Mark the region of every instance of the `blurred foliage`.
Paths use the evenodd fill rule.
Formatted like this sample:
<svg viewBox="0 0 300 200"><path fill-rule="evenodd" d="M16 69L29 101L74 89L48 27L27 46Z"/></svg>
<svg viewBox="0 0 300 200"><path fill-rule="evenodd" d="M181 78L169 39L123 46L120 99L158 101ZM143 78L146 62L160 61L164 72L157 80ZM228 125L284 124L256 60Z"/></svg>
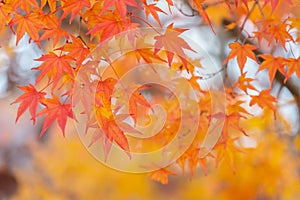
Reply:
<svg viewBox="0 0 300 200"><path fill-rule="evenodd" d="M188 175L169 175L169 185L163 185L152 181L144 174L134 174L118 172L105 166L93 158L86 150L76 135L76 131L71 127L67 128L68 138L61 137L58 129L52 129L51 138L48 138L46 143L31 143L33 158L31 168L15 170L20 184L20 189L14 199L112 199L234 199L297 199L300 194L300 181L298 171L300 160L297 156L299 149L299 141L291 144L290 135L284 133L279 136L274 134L280 125L286 126L285 119L274 121L272 111L266 110L258 117L254 117L244 122L243 127L249 130L252 139L245 137L246 142L250 147L243 153L234 154L236 173L232 171L230 167L223 162L218 166L219 170L214 170L215 166L214 162L208 162L208 175L205 176L200 168L196 169L193 179Z"/></svg>

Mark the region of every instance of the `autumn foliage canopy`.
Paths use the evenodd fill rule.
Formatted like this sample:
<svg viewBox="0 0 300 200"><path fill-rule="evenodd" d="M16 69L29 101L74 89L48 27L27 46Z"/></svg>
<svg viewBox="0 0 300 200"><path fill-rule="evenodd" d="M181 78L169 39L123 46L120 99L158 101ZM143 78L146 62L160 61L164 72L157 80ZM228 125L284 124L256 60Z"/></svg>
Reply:
<svg viewBox="0 0 300 200"><path fill-rule="evenodd" d="M278 120L278 97L272 91L275 81L289 89L291 77L300 77L300 57L293 52L292 46L299 42L300 20L299 12L300 6L299 1L287 0L198 0L182 1L86 0L1 0L0 5L0 30L9 29L16 37L16 46L26 34L30 38L28 42L33 42L44 51L42 56L35 59L41 65L31 69L38 72L35 83L17 87L23 92L13 103L19 105L16 121L28 110L35 125L37 118L43 117L44 121L40 134L41 137L56 121L64 136L67 123L75 123L81 138L88 149L106 163L120 155L114 151L121 151L124 161L129 162L144 158L147 152L157 152L151 157L147 157L135 167L123 169L127 171L149 172L149 177L164 184L168 184L168 176L179 173L171 168L176 166L193 175L197 165L207 174L207 162L213 161L217 167L223 161L235 172L236 168L234 158L237 153L247 157L247 151L240 139L251 137L248 127L244 123L258 113L252 107L271 113L272 118ZM226 45L227 51L219 66L215 65L206 66L203 51L192 43L188 37L189 27L177 26L175 22L165 24L165 17L173 15L174 7L183 16L198 16L201 21L196 23L209 27L212 37L218 37L220 33L231 35L232 41ZM259 85L259 81L249 75L247 66L250 61L254 67L253 71L257 74L267 73L268 85ZM229 80L228 70L236 70L239 74L237 78ZM218 86L213 87L205 85L208 79L214 79ZM190 9L189 15L181 7L182 3ZM165 7L159 6L163 2ZM208 72L203 70L209 68Z"/></svg>

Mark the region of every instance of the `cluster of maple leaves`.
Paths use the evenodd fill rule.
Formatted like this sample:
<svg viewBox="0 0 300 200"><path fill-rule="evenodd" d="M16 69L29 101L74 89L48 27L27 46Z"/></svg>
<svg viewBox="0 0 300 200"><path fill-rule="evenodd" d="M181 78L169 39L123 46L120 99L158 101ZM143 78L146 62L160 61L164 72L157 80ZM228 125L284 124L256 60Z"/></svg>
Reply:
<svg viewBox="0 0 300 200"><path fill-rule="evenodd" d="M157 26L161 27L160 14L168 15L171 11L170 7L174 6L174 1L166 0L169 10L163 11L155 2L128 0L20 0L1 0L0 5L0 30L9 27L16 36L16 46L26 33L33 42L40 47L47 43L51 50L35 60L41 61L41 65L33 69L40 71L35 84L19 87L24 93L12 103L20 103L16 120L28 109L34 124L37 117L45 116L41 137L56 120L64 135L68 118L77 121L71 107L81 102L84 107L83 114L88 115L87 129L93 129L93 138L90 145L98 141L102 141L105 154L107 157L113 141L129 154L135 147L130 146L126 132L140 134L132 125L122 121L128 118L133 119L134 125L138 123L141 110L148 113L152 106L138 89L125 101L129 102L129 113L116 115L121 108L113 106L112 94L119 78L133 67L123 67L110 60L109 49L101 50L100 44L118 35L126 41L134 52L134 57L130 54L126 55L133 66L142 63L159 63L166 64L175 71L181 71L186 70L191 76L188 80L191 86L202 95L198 103L201 112L199 126L194 141L188 149L176 162L184 170L188 165L190 173L194 173L195 168L200 165L207 174L206 164L208 159L215 159L217 165L224 159L235 171L233 154L238 151L242 151L236 142L240 135L248 135L240 126L240 121L251 116L242 106L248 103L238 98L242 95L247 95L251 98L249 105L252 106L256 104L263 109L267 108L272 110L276 115L276 98L271 95L271 89L276 73L283 73L286 82L294 73L300 78L299 57L287 58L270 54L257 53L262 43L266 42L270 46L280 46L288 52L287 42L297 43L299 39L292 36L291 31L300 28L299 21L296 17L280 15L275 15L274 12L282 2L278 0L247 1L247 0L224 1L216 3L227 7L233 14L233 28L243 31L246 20L250 20L257 25L256 31L242 40L237 40L228 45L231 51L223 64L227 65L230 60L237 59L241 74L232 88L225 88L225 100L226 110L222 113L213 113L210 92L202 90L197 81L199 75L195 74L195 61L191 61L185 53L187 51L196 51L180 35L188 29L175 28L173 23L166 25L164 32L157 31L157 35L151 39L155 42L151 45L141 38L146 37L140 32L141 27L146 26L156 31ZM213 117L225 119L221 136L209 154L200 157L201 146ZM249 58L259 65L258 72L267 68L271 87L260 91L253 86L254 78L249 78L244 70L244 66ZM209 24L214 32L214 24L204 8L214 4L204 0L189 1L191 7L197 11L205 23ZM173 125L164 127L158 136L152 138L152 142L164 139L163 144L169 143L180 122L173 114ZM151 178L164 184L168 183L168 175L176 173L166 168L162 168L149 174ZM101 62L112 68L112 76L104 78L97 68ZM248 90L256 91L257 95L248 95ZM101 51L100 56L96 57L92 54L96 51ZM168 111L178 110L178 104L174 103L175 107ZM74 32L69 29L74 26L78 27ZM292 6L293 2L289 0L287 3ZM141 85L140 90L148 89ZM147 20L151 16L154 22ZM73 88L79 88L76 93ZM170 99L169 104L174 102ZM89 100L94 97L94 101Z"/></svg>

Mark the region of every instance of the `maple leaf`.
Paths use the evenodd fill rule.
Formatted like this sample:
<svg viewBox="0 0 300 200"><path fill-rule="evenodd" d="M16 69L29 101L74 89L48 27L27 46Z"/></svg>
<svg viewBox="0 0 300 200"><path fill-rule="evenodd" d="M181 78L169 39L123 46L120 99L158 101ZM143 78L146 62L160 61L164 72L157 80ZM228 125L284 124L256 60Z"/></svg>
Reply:
<svg viewBox="0 0 300 200"><path fill-rule="evenodd" d="M221 113L217 113L211 116L217 119L222 119L223 117L224 122L222 130L222 139L224 143L225 147L226 146L226 142L230 139L230 133L234 132L232 131L237 131L241 133L246 136L248 136L246 132L241 128L239 124L241 119L244 118L243 113L245 114L249 114L245 111L246 110L238 105L242 103L240 102L239 101L237 106L236 104L232 109L230 105L227 109L229 114Z"/></svg>
<svg viewBox="0 0 300 200"><path fill-rule="evenodd" d="M113 91L117 82L117 80L113 78L109 77L103 81L100 80L98 83L98 84L95 97L96 99L96 105L101 105L101 100L104 98L110 101L110 100L112 96ZM97 100L97 97L99 97L99 100Z"/></svg>
<svg viewBox="0 0 300 200"><path fill-rule="evenodd" d="M292 36L289 32L288 26L290 26L280 20L272 19L266 19L261 22L262 24L261 29L260 27L259 31L255 32L254 33L257 38L259 43L261 43L261 41L263 38L267 40L268 42L269 47L274 40L275 38L275 42L280 43L280 44L287 52L286 46L286 42L292 41L293 43L294 41L294 40Z"/></svg>
<svg viewBox="0 0 300 200"><path fill-rule="evenodd" d="M129 102L129 111L131 115L133 118L135 124L136 124L138 115L138 104L142 105L148 108L151 108L151 106L142 94L137 90L131 95Z"/></svg>
<svg viewBox="0 0 300 200"><path fill-rule="evenodd" d="M138 62L140 63L141 59L142 58L145 62L149 63L153 63L153 61L159 62L160 61L166 63L166 61L161 58L157 55L154 54L153 47L152 45L145 42L145 38L140 37L140 38L137 39L133 53L135 54Z"/></svg>
<svg viewBox="0 0 300 200"><path fill-rule="evenodd" d="M31 6L36 8L39 7L39 6L36 0L12 0L10 3L15 11L16 11L20 8L25 11L26 11L27 14L30 13Z"/></svg>
<svg viewBox="0 0 300 200"><path fill-rule="evenodd" d="M98 121L99 126L106 136L110 142L115 142L124 150L125 150L129 157L130 157L130 150L127 138L122 130L118 125L114 119L113 114L109 105L108 105L103 106L94 108L96 109L96 117Z"/></svg>
<svg viewBox="0 0 300 200"><path fill-rule="evenodd" d="M248 94L247 90L249 89L257 91L255 87L254 86L250 84L254 79L250 78L247 78L246 76L246 72L242 74L241 74L238 79L238 81L234 83L234 87L238 87L242 90L247 94Z"/></svg>
<svg viewBox="0 0 300 200"><path fill-rule="evenodd" d="M90 147L96 142L100 140L101 142L102 140L102 144L104 152L104 157L105 155L104 161L107 161L108 155L108 154L110 151L112 144L112 143L101 131L99 126L98 129L95 130L93 134L93 136L90 143L89 143L88 147Z"/></svg>
<svg viewBox="0 0 300 200"><path fill-rule="evenodd" d="M296 28L299 32L300 28L300 22L299 18L294 18L290 17L287 19L291 22L290 27L291 25L291 29L294 28ZM296 41L299 42L300 41L300 37L298 34Z"/></svg>
<svg viewBox="0 0 300 200"><path fill-rule="evenodd" d="M40 138L44 134L47 129L53 124L56 119L57 121L59 126L63 133L63 136L65 136L65 127L67 122L67 118L69 117L75 120L75 116L73 114L71 104L62 104L57 96L53 94L51 98L44 98L42 101L43 105L47 106L36 115L39 116L46 115L44 123L42 129L40 133Z"/></svg>
<svg viewBox="0 0 300 200"><path fill-rule="evenodd" d="M106 14L107 15L98 16L96 17L97 23L85 34L87 35L91 34L91 40L97 33L100 34L100 41L103 41L119 33L124 30L124 22L120 17L119 13L115 12L108 11Z"/></svg>
<svg viewBox="0 0 300 200"><path fill-rule="evenodd" d="M95 98L95 106L96 118L101 129L110 142L115 142L124 150L125 150L129 157L131 157L130 152L129 144L123 130L130 132L139 132L137 131L133 131L134 129L124 123L122 125L122 120L124 116L121 116L121 118L116 117L112 110L111 100L112 96L117 80L113 78L108 78L103 81L99 81L96 91ZM119 123L116 122L117 119Z"/></svg>
<svg viewBox="0 0 300 200"><path fill-rule="evenodd" d="M138 4L136 0L105 0L103 4L103 8L101 12L100 11L100 15L108 9L114 5L119 14L124 21L127 13L127 5L132 6L137 8L141 8L139 4Z"/></svg>
<svg viewBox="0 0 300 200"><path fill-rule="evenodd" d="M259 93L259 95L255 96L251 96L250 106L252 106L256 104L262 109L266 107L270 108L274 113L274 118L276 115L276 105L277 101L275 97L274 97L270 94L271 90L272 89L267 89L269 90L264 90Z"/></svg>
<svg viewBox="0 0 300 200"><path fill-rule="evenodd" d="M56 4L57 0L41 0L41 8L43 8L46 4L47 2L48 4L48 5L50 9L50 10L52 13L56 11Z"/></svg>
<svg viewBox="0 0 300 200"><path fill-rule="evenodd" d="M68 39L69 38L69 34L66 30L62 29L61 28L57 26L58 27L54 27L50 29L46 29L42 36L40 37L39 41L45 40L46 39L53 38L53 47L57 45L56 44L60 41L60 39L64 37L64 38Z"/></svg>
<svg viewBox="0 0 300 200"><path fill-rule="evenodd" d="M74 84L72 87L73 89L69 91L69 95L70 95L72 99L72 103L75 107L80 100L83 105L88 118L90 119L92 110L91 107L93 103L90 98L93 97L97 87L97 80L100 79L100 75L98 74L97 69L96 69L99 64L99 62L89 61L78 67L77 71L77 75L75 79ZM91 79L92 76L97 77L95 81Z"/></svg>
<svg viewBox="0 0 300 200"><path fill-rule="evenodd" d="M62 20L67 17L70 13L72 13L70 18L69 22L71 25L71 23L75 17L79 15L81 16L81 11L84 7L89 8L91 7L91 5L89 0L62 0L62 9L64 12L60 19L61 20Z"/></svg>
<svg viewBox="0 0 300 200"><path fill-rule="evenodd" d="M155 49L154 48L154 52L155 56L164 46L167 56L169 65L170 67L175 53L179 57L183 63L184 67L188 70L187 63L183 49L186 49L195 52L189 45L185 40L179 37L180 34L187 30L188 29L173 28L173 23L171 23L167 28L165 33L161 35L153 37L156 41L154 45Z"/></svg>
<svg viewBox="0 0 300 200"><path fill-rule="evenodd" d="M285 74L284 68L286 61L286 59L282 57L274 57L273 55L268 54L258 55L265 60L261 63L261 64L258 70L258 72L264 69L268 69L268 73L270 82L270 87L271 87L275 77L277 70L281 72L283 74Z"/></svg>
<svg viewBox="0 0 300 200"><path fill-rule="evenodd" d="M246 6L247 10L249 10L248 5L248 0L242 0L243 4ZM235 0L235 4L237 8L239 4L239 0Z"/></svg>
<svg viewBox="0 0 300 200"><path fill-rule="evenodd" d="M26 93L19 96L14 102L10 103L13 104L21 102L20 106L19 106L17 114L16 121L17 122L20 116L29 108L29 109L33 122L34 125L36 121L36 112L38 105L44 97L46 94L45 92L37 91L35 87L31 84L28 86L16 86L20 89Z"/></svg>
<svg viewBox="0 0 300 200"><path fill-rule="evenodd" d="M294 72L296 73L299 78L300 78L300 57L296 58L298 59L292 58L288 58L285 63L288 68L286 73L286 77L284 81L286 84L286 82L291 76Z"/></svg>
<svg viewBox="0 0 300 200"><path fill-rule="evenodd" d="M1 1L0 4L0 21L3 23L0 23L0 31L4 28L7 22L11 21L11 17L10 17L9 13L11 13L13 9L11 7L9 4L3 4Z"/></svg>
<svg viewBox="0 0 300 200"><path fill-rule="evenodd" d="M236 137L235 138L231 138L226 141L226 143L222 142L218 143L214 148L217 152L216 159L216 166L218 167L222 160L224 160L230 166L234 173L236 173L236 170L234 160L234 153L237 152L243 152L236 146L235 142L239 139Z"/></svg>
<svg viewBox="0 0 300 200"><path fill-rule="evenodd" d="M237 60L241 73L243 72L244 66L246 62L247 58L251 58L252 60L256 61L256 57L253 51L257 49L257 47L253 45L247 44L245 44L243 45L238 42L234 42L234 43L229 44L231 51L229 55L224 61L224 63L225 63L234 58L237 57Z"/></svg>
<svg viewBox="0 0 300 200"><path fill-rule="evenodd" d="M14 18L10 21L8 25L12 28L13 25L17 25L16 35L17 37L16 41L16 45L18 45L18 43L20 40L24 35L27 32L31 39L35 41L38 41L39 39L39 34L40 30L44 27L44 25L39 19L39 15L35 13L31 13L25 16L24 16L17 14L15 14Z"/></svg>
<svg viewBox="0 0 300 200"><path fill-rule="evenodd" d="M172 13L171 10L171 6L174 6L173 0L166 0L166 1L168 5L169 12ZM159 1L157 0L156 0L154 1Z"/></svg>
<svg viewBox="0 0 300 200"><path fill-rule="evenodd" d="M103 137L103 135L101 131L100 132L100 128L96 129L93 133L93 136L88 146L89 147L90 147L99 140L103 138L107 138L105 137Z"/></svg>
<svg viewBox="0 0 300 200"><path fill-rule="evenodd" d="M271 4L272 10L273 12L277 6L279 2L279 0L264 0L264 6L269 3ZM291 0L286 0L284 1L290 3L288 4L293 4Z"/></svg>
<svg viewBox="0 0 300 200"><path fill-rule="evenodd" d="M141 37L141 32L139 28L140 24L136 23L132 23L129 19L128 22L127 20L123 27L124 31L124 32L119 35L123 37L126 36L127 36L128 39L131 45L134 46L136 39L139 39L137 38Z"/></svg>
<svg viewBox="0 0 300 200"><path fill-rule="evenodd" d="M147 174L150 179L154 180L161 183L162 184L166 185L167 183L168 185L168 175L175 175L175 173L165 168L160 168L160 169L150 172Z"/></svg>
<svg viewBox="0 0 300 200"><path fill-rule="evenodd" d="M215 157L210 153L208 153L205 157L201 157L199 156L200 154L201 148L197 148L198 144L197 145L198 140L196 137L193 142L185 153L176 161L181 168L181 169L184 174L185 170L186 164L188 164L190 175L191 173L191 178L193 177L195 169L199 163L200 165L204 171L205 175L207 175L207 158L210 157Z"/></svg>
<svg viewBox="0 0 300 200"><path fill-rule="evenodd" d="M53 46L57 46L56 45L63 37L67 39L69 38L69 35L67 31L60 28L60 24L55 14L51 13L46 14L41 10L39 10L38 13L40 21L46 26L42 28L44 29L44 31L42 35L40 37L38 41L39 42L43 40L53 38Z"/></svg>
<svg viewBox="0 0 300 200"><path fill-rule="evenodd" d="M69 38L69 33L65 30L61 28L60 29L60 24L57 17L52 13L44 14L45 13L40 13L40 20L47 26L44 28L44 32L39 39L39 41L41 41L47 39L53 38L53 46L57 46L56 45L63 37L67 39Z"/></svg>
<svg viewBox="0 0 300 200"><path fill-rule="evenodd" d="M73 41L69 42L62 47L58 48L58 50L62 50L68 52L68 56L72 57L75 61L76 59L76 64L77 66L81 65L84 60L86 59L87 55L89 55L90 51L87 47L82 41L81 39L72 35L71 36L72 40Z"/></svg>
<svg viewBox="0 0 300 200"><path fill-rule="evenodd" d="M189 171L190 169L191 178L193 177L194 173L195 170L198 164L198 162L204 171L205 175L207 175L207 158L208 156L213 157L213 156L210 152L206 157L202 158L199 157L200 149L198 148L196 148L191 154L188 158L189 168L190 168Z"/></svg>
<svg viewBox="0 0 300 200"><path fill-rule="evenodd" d="M64 75L65 73L71 76L72 77L74 77L74 71L70 64L71 61L73 61L73 58L72 58L67 55L63 55L59 56L52 52L48 53L50 54L43 55L39 58L34 60L39 61L45 61L38 67L32 69L35 70L41 70L40 74L39 75L36 80L36 83L39 83L44 76L48 74L49 80L53 80L53 85L52 89L54 89L59 81Z"/></svg>
<svg viewBox="0 0 300 200"><path fill-rule="evenodd" d="M211 22L209 18L202 5L202 2L204 2L204 0L193 0L193 5L196 9L197 7L197 9L199 13L202 18L203 22L209 24L210 27L214 34L216 34L214 30Z"/></svg>
<svg viewBox="0 0 300 200"><path fill-rule="evenodd" d="M162 26L162 25L159 18L158 13L159 12L166 14L168 14L162 10L158 7L157 8L156 4L147 4L147 1L143 0L145 1L142 1L144 5L144 10L146 15L147 21L150 13L160 26L161 28Z"/></svg>

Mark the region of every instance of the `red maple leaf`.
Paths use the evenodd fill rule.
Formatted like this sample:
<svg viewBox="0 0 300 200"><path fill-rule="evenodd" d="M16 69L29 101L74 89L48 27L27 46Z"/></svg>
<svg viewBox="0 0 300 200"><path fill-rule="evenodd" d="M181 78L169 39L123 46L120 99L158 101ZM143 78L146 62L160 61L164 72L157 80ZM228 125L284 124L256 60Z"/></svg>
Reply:
<svg viewBox="0 0 300 200"><path fill-rule="evenodd" d="M39 19L39 15L36 13L31 13L25 16L24 16L17 14L16 13L14 17L8 24L13 31L12 26L17 25L16 35L17 37L16 41L16 45L18 45L18 43L20 40L24 35L27 32L31 39L35 41L38 41L39 39L39 33L41 29L45 27L45 26Z"/></svg>
<svg viewBox="0 0 300 200"><path fill-rule="evenodd" d="M19 106L17 114L16 121L17 122L20 116L29 108L29 109L33 122L34 125L36 121L36 112L38 105L44 97L46 94L45 92L37 91L35 87L31 84L28 86L19 86L17 87L26 93L19 96L14 102L10 103L13 104L21 102L20 106Z"/></svg>
<svg viewBox="0 0 300 200"><path fill-rule="evenodd" d="M91 38L92 40L94 36L98 34L100 35L100 41L103 41L119 33L124 30L124 22L121 18L119 13L117 12L107 11L106 15L97 16L94 20L95 20L98 22L94 25L96 26L91 27L89 31L85 34L87 35L91 34Z"/></svg>
<svg viewBox="0 0 300 200"><path fill-rule="evenodd" d="M91 6L90 1L88 0L62 0L63 5L62 8L62 9L64 12L60 19L61 20L65 18L71 13L72 13L70 18L69 23L71 23L76 16L81 15L81 10L85 7L90 8Z"/></svg>
<svg viewBox="0 0 300 200"><path fill-rule="evenodd" d="M264 0L264 6L269 3L271 4L272 10L273 12L277 6L279 2L279 0ZM284 0L290 4L293 4L291 0Z"/></svg>
<svg viewBox="0 0 300 200"><path fill-rule="evenodd" d="M147 1L146 0L142 1L144 5L144 10L146 15L147 21L150 13L160 26L161 28L162 26L158 15L158 11L159 12L166 14L168 14L162 10L158 7L157 8L156 4L147 4Z"/></svg>
<svg viewBox="0 0 300 200"><path fill-rule="evenodd" d="M100 15L104 12L108 10L110 7L115 6L116 10L120 13L120 15L125 21L125 17L127 13L127 5L132 6L137 8L141 8L138 4L136 0L105 0L104 2L102 12L101 10Z"/></svg>
<svg viewBox="0 0 300 200"><path fill-rule="evenodd" d="M131 95L129 102L129 111L133 119L135 124L136 124L138 115L138 105L141 105L147 107L147 108L151 108L151 106L142 94L137 90ZM143 89L142 87L141 89Z"/></svg>
<svg viewBox="0 0 300 200"><path fill-rule="evenodd" d="M73 119L75 119L74 115L73 114L71 104L62 104L57 96L53 94L53 98L46 98L42 100L42 102L46 107L37 114L37 116L39 116L46 115L44 123L42 129L40 133L40 138L44 134L47 129L53 124L56 119L57 121L59 126L62 131L64 136L65 136L65 127L67 122L67 118L69 117Z"/></svg>
<svg viewBox="0 0 300 200"><path fill-rule="evenodd" d="M202 18L203 22L209 24L210 27L214 34L216 34L214 30L211 22L208 16L203 7L202 2L205 0L193 0L193 6L197 9L199 13Z"/></svg>
<svg viewBox="0 0 300 200"><path fill-rule="evenodd" d="M73 77L74 77L74 71L70 64L70 63L74 59L67 55L63 55L59 56L52 52L48 54L44 55L37 59L35 60L40 61L45 61L38 67L32 69L35 70L41 70L40 74L39 75L36 80L36 83L40 82L42 78L46 75L48 75L49 79L49 80L53 80L53 85L52 89L54 89L59 81L63 76L65 73Z"/></svg>
<svg viewBox="0 0 300 200"><path fill-rule="evenodd" d="M60 29L60 24L57 17L54 14L50 13L46 14L41 12L39 18L40 16L40 19L46 26L43 33L39 39L39 41L41 41L47 39L53 38L53 46L57 46L55 45L63 38L69 39L69 33L65 30L61 28Z"/></svg>
<svg viewBox="0 0 300 200"><path fill-rule="evenodd" d="M58 48L58 50L62 50L68 52L68 56L72 57L75 61L76 59L76 65L79 66L82 64L82 63L86 58L89 55L90 51L87 47L82 41L82 40L72 35L71 36L72 41L67 43L62 47Z"/></svg>

